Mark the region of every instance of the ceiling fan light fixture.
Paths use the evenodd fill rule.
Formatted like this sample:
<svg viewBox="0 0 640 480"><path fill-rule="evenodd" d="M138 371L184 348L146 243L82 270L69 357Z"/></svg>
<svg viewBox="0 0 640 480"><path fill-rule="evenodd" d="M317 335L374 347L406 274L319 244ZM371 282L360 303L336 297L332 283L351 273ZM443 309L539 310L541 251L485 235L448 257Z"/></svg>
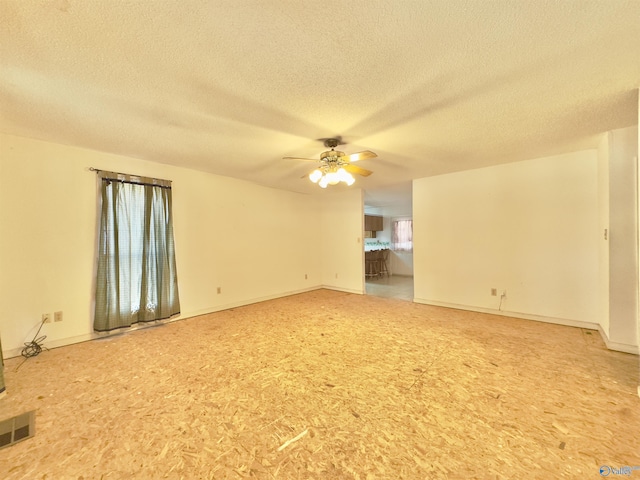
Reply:
<svg viewBox="0 0 640 480"><path fill-rule="evenodd" d="M326 173L325 177L330 185L334 185L338 184L341 180L340 176L337 172L333 172L331 171L327 173Z"/></svg>
<svg viewBox="0 0 640 480"><path fill-rule="evenodd" d="M361 175L366 177L372 173L371 171L352 165L351 162L378 157L374 152L367 150L347 155L343 152L334 150L337 145L344 144L340 136L335 138L323 139L326 147L331 149L320 153L320 160L317 168L307 175L309 180L324 189L329 185L336 185L342 182L349 186L353 185L355 181L353 174ZM309 158L291 157L282 157L286 160L315 160Z"/></svg>
<svg viewBox="0 0 640 480"><path fill-rule="evenodd" d="M323 173L321 170L317 169L315 170L309 174L309 179L314 183L318 183L318 181L322 178L323 174Z"/></svg>
<svg viewBox="0 0 640 480"><path fill-rule="evenodd" d="M345 183L350 186L351 185L355 182L355 180L353 176L342 167L340 167L337 172L337 173L339 180Z"/></svg>
<svg viewBox="0 0 640 480"><path fill-rule="evenodd" d="M317 169L309 174L309 178L313 183L317 183L321 188L325 188L329 185L335 185L342 182L349 186L353 185L355 182L353 175L341 167L334 171L324 171Z"/></svg>

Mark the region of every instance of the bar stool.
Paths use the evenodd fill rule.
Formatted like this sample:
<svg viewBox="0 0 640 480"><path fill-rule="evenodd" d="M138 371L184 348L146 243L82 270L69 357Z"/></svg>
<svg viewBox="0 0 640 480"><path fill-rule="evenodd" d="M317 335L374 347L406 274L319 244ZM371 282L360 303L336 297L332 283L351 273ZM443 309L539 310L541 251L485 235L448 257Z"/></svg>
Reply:
<svg viewBox="0 0 640 480"><path fill-rule="evenodd" d="M369 251L365 253L365 277L375 277L379 276L379 268L378 251Z"/></svg>
<svg viewBox="0 0 640 480"><path fill-rule="evenodd" d="M377 252L378 254L378 274L381 276L385 275L389 275L388 267L389 249L385 249Z"/></svg>

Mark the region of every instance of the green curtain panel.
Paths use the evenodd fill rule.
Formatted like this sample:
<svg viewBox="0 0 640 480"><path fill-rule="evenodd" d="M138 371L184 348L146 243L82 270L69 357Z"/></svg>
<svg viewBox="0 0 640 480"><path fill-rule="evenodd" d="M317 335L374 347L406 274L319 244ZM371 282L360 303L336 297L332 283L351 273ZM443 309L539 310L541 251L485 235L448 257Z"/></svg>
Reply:
<svg viewBox="0 0 640 480"><path fill-rule="evenodd" d="M0 398L1 398L6 395L6 389L4 377L4 364L2 350L1 338L0 340Z"/></svg>
<svg viewBox="0 0 640 480"><path fill-rule="evenodd" d="M94 327L95 331L107 331L130 326L137 323L166 319L180 312L173 232L170 182L99 171L101 183L101 211Z"/></svg>

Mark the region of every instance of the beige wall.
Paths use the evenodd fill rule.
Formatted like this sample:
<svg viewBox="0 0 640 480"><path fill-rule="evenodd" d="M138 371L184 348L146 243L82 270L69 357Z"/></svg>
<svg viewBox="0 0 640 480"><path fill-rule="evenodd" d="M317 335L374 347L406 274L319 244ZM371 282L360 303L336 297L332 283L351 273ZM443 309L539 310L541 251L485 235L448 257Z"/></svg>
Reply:
<svg viewBox="0 0 640 480"><path fill-rule="evenodd" d="M500 311L525 317L567 324L597 326L599 310L599 246L597 153L593 150L415 180L413 186L414 252L414 288L416 301L491 312ZM491 296L491 288L498 289L498 296ZM504 289L507 296L501 300L500 295Z"/></svg>
<svg viewBox="0 0 640 480"><path fill-rule="evenodd" d="M630 352L638 352L629 346L640 344L637 337L638 305L638 224L637 199L637 175L638 133L637 126L610 131L603 135L598 148L598 180L600 241L599 252L599 284L600 306L599 325L608 348Z"/></svg>
<svg viewBox="0 0 640 480"><path fill-rule="evenodd" d="M322 284L328 287L349 292L362 294L364 290L364 260L363 233L364 224L363 193L361 189L349 189L322 196L321 204L322 220L322 235L321 248L311 254L321 262Z"/></svg>
<svg viewBox="0 0 640 480"><path fill-rule="evenodd" d="M18 355L23 342L31 340L43 313L64 312L64 321L45 325L41 334L47 335L46 345L54 346L92 338L91 326L96 228L97 189L96 176L88 167L127 172L172 180L177 264L182 312L185 317L320 287L322 283L322 262L317 254L321 245L321 212L316 197L272 189L233 179L166 165L0 134L0 306L0 329L5 356ZM339 224L329 234L340 237ZM223 293L216 295L218 285Z"/></svg>
<svg viewBox="0 0 640 480"><path fill-rule="evenodd" d="M624 350L624 345L637 344L636 330L638 309L638 272L637 268L638 244L637 234L638 230L637 195L637 154L638 131L636 126L631 128L618 129L609 133L609 281L609 322L608 343L609 347Z"/></svg>
<svg viewBox="0 0 640 480"><path fill-rule="evenodd" d="M609 245L610 230L609 219L609 162L610 156L609 151L610 147L611 131L603 135L598 147L597 153L598 157L598 205L599 227L600 238L599 243L599 289L598 293L600 300L598 322L604 336L609 338Z"/></svg>

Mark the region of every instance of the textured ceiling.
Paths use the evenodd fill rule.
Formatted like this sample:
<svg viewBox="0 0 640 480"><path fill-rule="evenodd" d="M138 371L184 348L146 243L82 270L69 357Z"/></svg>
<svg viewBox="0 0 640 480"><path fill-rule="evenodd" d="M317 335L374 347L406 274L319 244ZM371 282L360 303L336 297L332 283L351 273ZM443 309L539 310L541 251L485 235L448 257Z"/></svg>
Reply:
<svg viewBox="0 0 640 480"><path fill-rule="evenodd" d="M217 0L0 0L0 131L8 133L206 171L293 191L316 193L321 189L300 177L315 167L313 163L281 159L285 156L317 158L325 149L319 139L340 134L347 143L339 148L347 153L370 149L380 156L359 164L375 173L355 183L369 192L423 177L593 147L597 135L608 130L637 124L640 77L640 0L367 0L351 1Z"/></svg>

